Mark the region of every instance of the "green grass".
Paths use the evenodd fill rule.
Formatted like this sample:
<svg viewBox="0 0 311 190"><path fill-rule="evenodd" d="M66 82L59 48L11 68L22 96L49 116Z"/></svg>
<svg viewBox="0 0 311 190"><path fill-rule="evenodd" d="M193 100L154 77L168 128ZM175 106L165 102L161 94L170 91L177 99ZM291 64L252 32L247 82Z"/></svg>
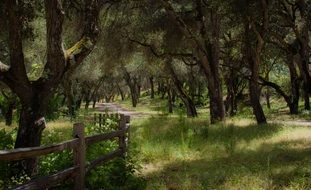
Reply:
<svg viewBox="0 0 311 190"><path fill-rule="evenodd" d="M132 122L133 129L132 134L132 140L138 145L143 163L142 175L147 179L148 184L147 189L302 189L311 189L311 129L306 127L297 127L274 125L268 125L258 126L250 124L246 121L235 124L228 124L209 126L207 122L202 118L196 119L191 119L171 117L152 117L143 119L137 119Z"/></svg>
<svg viewBox="0 0 311 190"><path fill-rule="evenodd" d="M174 114L168 115L166 107L166 101L158 98L152 100L148 97L143 97L136 108L132 108L130 100L117 102L125 108L143 113L147 113L144 117L132 118L131 125L131 151L136 153L135 158L142 162L142 170L136 173L147 180L147 189L176 189L180 190L213 189L234 190L238 189L245 190L277 189L292 190L306 190L311 189L311 128L276 124L263 125L259 126L255 124L254 118L249 107L241 107L238 115L218 125L209 125L208 108L198 108L199 117L194 119L186 118L183 110L175 107ZM92 109L88 111L80 111L78 119L74 121L64 118L48 123L43 135L43 144L50 144L67 140L72 138L72 124L77 121L83 121L97 110ZM264 107L268 120L277 120L310 119L310 112L303 112L297 116L288 116L285 104L279 103L276 98L272 103L271 111ZM5 127L0 122L0 128ZM7 130L12 129L5 126Z"/></svg>

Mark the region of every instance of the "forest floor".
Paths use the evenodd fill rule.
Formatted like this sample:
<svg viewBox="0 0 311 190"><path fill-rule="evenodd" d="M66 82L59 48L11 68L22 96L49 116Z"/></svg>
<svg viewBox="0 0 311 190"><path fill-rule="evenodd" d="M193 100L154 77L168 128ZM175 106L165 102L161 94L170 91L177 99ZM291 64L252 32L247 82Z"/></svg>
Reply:
<svg viewBox="0 0 311 190"><path fill-rule="evenodd" d="M128 115L135 118L138 117L146 117L150 115L150 114L142 112L140 112L126 108L121 105L117 103L98 103L97 106L97 111L102 112L108 112L117 113L121 114Z"/></svg>
<svg viewBox="0 0 311 190"><path fill-rule="evenodd" d="M129 101L104 104L99 105L99 110L108 110L131 115L133 119L131 121L132 130L131 134L132 146L136 151L134 157L141 162L142 169L137 173L147 180L147 189L181 189L221 189L226 190L245 189L250 190L269 189L300 190L311 189L311 124L308 113L293 117L278 109L267 112L269 124L260 126L256 125L252 114L247 110L221 124L211 126L206 118L208 113L206 108L199 108L199 117L194 119L185 117L180 109L176 108L174 114L167 114L166 109L166 102L157 99L153 100L147 99L142 99L137 108L132 108Z"/></svg>
<svg viewBox="0 0 311 190"><path fill-rule="evenodd" d="M131 115L131 135L130 156L142 166L136 173L146 180L146 189L167 190L194 190L198 189L241 190L281 189L288 190L311 190L311 128L308 120L311 112L303 112L297 116L288 116L282 105L273 104L276 109L266 110L269 124L259 126L255 124L254 119L249 108L240 108L238 115L218 125L210 125L208 119L208 109L204 107L198 109L199 118L186 118L183 110L176 107L173 114L167 114L166 100L157 99L151 100L147 97L142 99L136 108L132 108L129 100L105 104L98 104L96 109L87 111L81 110L81 114L89 117L95 112L104 112L108 111ZM43 144L51 144L64 141L72 138L72 123L76 122L64 117L48 123L43 135ZM13 129L6 127L1 121L0 128ZM82 116L81 121L86 118Z"/></svg>
<svg viewBox="0 0 311 190"><path fill-rule="evenodd" d="M135 118L140 117L144 117L155 116L158 114L150 111L146 113L144 112L135 110L135 108L128 108L123 105L119 103L100 103L98 104L97 105L97 110L100 112L106 112L106 111L110 112L123 114L128 115ZM272 124L273 123L288 125L299 126L310 126L311 128L311 120L301 119L288 119L282 120L279 118L274 118L274 119L267 121Z"/></svg>

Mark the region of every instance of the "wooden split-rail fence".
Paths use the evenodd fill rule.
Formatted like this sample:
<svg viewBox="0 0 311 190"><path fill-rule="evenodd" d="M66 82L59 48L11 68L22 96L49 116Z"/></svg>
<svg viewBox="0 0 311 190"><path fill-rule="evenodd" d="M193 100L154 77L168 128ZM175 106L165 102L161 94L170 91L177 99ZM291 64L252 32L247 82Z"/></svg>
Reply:
<svg viewBox="0 0 311 190"><path fill-rule="evenodd" d="M73 178L74 180L74 185L73 189L78 190L85 189L85 174L97 166L117 157L125 157L127 152L129 135L130 121L130 117L122 114L99 114L100 119L97 119L96 115L94 115L94 124L103 125L105 120L112 117L119 121L117 130L107 133L90 136L85 136L84 131L84 123L78 123L73 125L73 135L74 139L54 145L42 147L20 148L12 150L0 150L0 161L14 161L27 159L64 151L65 150L73 150L73 166L64 170L51 175L33 179L27 183L13 188L14 190L45 189L55 186L68 179ZM86 148L92 144L104 141L114 140L118 139L119 148L105 155L103 155L92 161L86 165Z"/></svg>

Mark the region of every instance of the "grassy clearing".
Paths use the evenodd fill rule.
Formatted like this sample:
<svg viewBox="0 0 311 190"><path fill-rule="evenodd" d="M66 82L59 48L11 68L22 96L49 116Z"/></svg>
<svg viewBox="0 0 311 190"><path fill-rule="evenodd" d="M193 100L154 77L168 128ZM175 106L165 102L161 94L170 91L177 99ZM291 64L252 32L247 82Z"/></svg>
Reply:
<svg viewBox="0 0 311 190"><path fill-rule="evenodd" d="M161 110L147 118L137 118L132 121L133 130L132 139L138 146L143 166L141 173L147 180L147 189L222 189L226 190L235 189L295 189L300 190L311 189L311 128L307 127L273 124L260 126L256 125L250 107L239 107L239 114L220 125L209 126L207 108L199 108L199 118L193 119L183 118L181 110L176 109L173 115L168 115L165 108L166 102L160 99L150 100L146 97L134 110L142 112L155 110L153 105L158 105L157 110ZM303 111L299 116L288 116L288 108L278 99L272 99L272 109L264 108L269 121L285 121L310 119L310 112ZM119 103L131 109L129 101Z"/></svg>
<svg viewBox="0 0 311 190"><path fill-rule="evenodd" d="M124 107L139 112L148 113L144 118L133 118L131 122L132 127L131 136L131 149L135 154L135 158L139 159L143 167L139 174L147 180L147 189L190 189L222 189L226 190L245 189L250 190L269 189L304 190L311 189L311 128L295 126L274 124L257 126L254 121L250 109L246 107L235 117L219 125L209 125L207 108L199 108L199 117L195 119L185 118L183 110L176 108L172 116L167 113L165 100L158 99L150 100L149 97L141 98L141 102L136 109L131 108L130 101L119 102ZM43 135L43 144L49 144L71 139L73 121L64 118L48 123ZM286 110L283 105L273 105L271 111L265 110L269 120L309 119L310 112L306 112L294 117L285 115ZM84 121L94 110L80 114L79 121ZM3 123L0 123L0 129L4 127ZM5 127L6 131L13 129Z"/></svg>
<svg viewBox="0 0 311 190"><path fill-rule="evenodd" d="M258 126L245 122L241 124L221 125L210 126L202 119L192 119L165 117L158 118L152 117L150 118L134 120L132 124L133 128L132 139L139 147L144 165L142 173L146 178L148 182L148 189L311 189L311 129L306 127L297 127L274 125L268 125Z"/></svg>

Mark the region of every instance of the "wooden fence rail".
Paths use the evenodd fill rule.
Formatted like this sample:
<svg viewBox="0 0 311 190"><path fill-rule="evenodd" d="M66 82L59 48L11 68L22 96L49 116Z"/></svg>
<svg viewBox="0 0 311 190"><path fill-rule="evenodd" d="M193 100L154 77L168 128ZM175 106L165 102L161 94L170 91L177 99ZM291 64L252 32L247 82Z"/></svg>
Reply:
<svg viewBox="0 0 311 190"><path fill-rule="evenodd" d="M74 190L80 190L85 189L85 174L97 166L117 157L125 157L128 148L128 144L130 123L130 117L122 114L105 115L99 114L100 119L97 122L96 115L94 115L94 124L98 123L101 127L109 116L119 120L118 129L109 133L107 133L84 137L84 124L80 123L74 124L73 129L73 135L74 139L54 145L42 147L21 148L12 150L0 150L0 161L10 161L23 160L28 158L32 158L53 153L61 152L65 150L73 150L73 156L74 166L49 176L46 176L31 180L27 183L14 188L13 189L19 190L46 189L57 185L63 181L70 178L74 178ZM114 140L118 138L118 149L101 156L86 165L86 148L92 144L103 141Z"/></svg>

